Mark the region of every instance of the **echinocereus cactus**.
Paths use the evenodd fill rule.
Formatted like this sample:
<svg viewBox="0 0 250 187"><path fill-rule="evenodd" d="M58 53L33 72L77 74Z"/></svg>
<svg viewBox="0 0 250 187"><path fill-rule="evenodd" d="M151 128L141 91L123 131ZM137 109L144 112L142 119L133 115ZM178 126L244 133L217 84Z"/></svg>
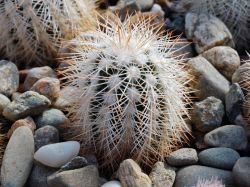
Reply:
<svg viewBox="0 0 250 187"><path fill-rule="evenodd" d="M239 49L249 49L250 33L249 35L250 25L250 5L249 0L182 0L178 1L176 0L176 6L177 11L182 11L184 12L189 11L197 13L206 13L211 14L217 17L223 21L227 26L231 32L234 38L236 44Z"/></svg>
<svg viewBox="0 0 250 187"><path fill-rule="evenodd" d="M216 179L218 178L213 178L209 180L198 180L197 185L194 187L225 187L225 185L221 182L223 181Z"/></svg>
<svg viewBox="0 0 250 187"><path fill-rule="evenodd" d="M2 0L0 3L0 25L2 26L0 34L0 52L1 56L15 62L20 66L20 63L28 64L29 63L41 64L42 65L47 64L52 61L56 55L60 43L60 39L71 39L78 30L86 30L92 27L95 23L93 15L94 13L94 1L88 0Z"/></svg>
<svg viewBox="0 0 250 187"><path fill-rule="evenodd" d="M182 143L187 141L186 133L190 131L185 121L188 114L188 110L190 99L188 95L190 90L188 84L191 79L181 60L173 55L176 51L175 46L179 42L176 40L172 40L170 35L160 35L150 23L151 19L144 19L131 22L129 17L122 23L118 17L112 17L112 19L106 18L106 24L99 23L99 27L96 31L84 33L72 41L73 51L72 55L64 60L72 63L66 70L62 71L67 86L71 86L75 88L75 94L71 96L76 99L68 109L69 116L72 122L67 128L64 138L78 140L81 144L81 149L83 154L95 153L101 165L114 170L119 165L121 161L127 158L132 158L141 165L152 166L156 161L161 160L171 152L179 147Z"/></svg>

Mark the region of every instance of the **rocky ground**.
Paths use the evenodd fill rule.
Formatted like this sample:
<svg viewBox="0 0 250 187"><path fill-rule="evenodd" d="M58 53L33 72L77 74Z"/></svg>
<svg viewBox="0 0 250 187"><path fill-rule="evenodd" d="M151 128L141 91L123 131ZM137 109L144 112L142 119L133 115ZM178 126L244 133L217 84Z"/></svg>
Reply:
<svg viewBox="0 0 250 187"><path fill-rule="evenodd" d="M242 74L250 70L244 61L246 57L239 54L234 48L232 36L224 23L214 16L208 15L199 16L191 13L186 15L185 19L178 16L171 20L163 17L172 12L165 6L160 6L151 0L131 1L130 6L143 11L148 10L161 16L165 19L165 28L174 28L176 32L184 32L186 41L191 39L195 43L184 47L179 46L181 53L186 53L189 58L186 62L195 78L194 85L198 91L194 93L195 98L191 118L193 132L191 144L171 153L164 162L157 162L150 172L146 173L131 159L124 160L117 171L110 178L102 174L106 171L98 171L98 162L94 155L79 156L80 144L74 141L63 141L60 137L63 126L70 123L64 111L71 101L71 94L75 90L70 87L61 87L57 71L47 66L19 70L14 63L4 60L0 60L0 124L6 133L7 138L3 137L3 145L8 141L2 161L1 170L1 183L3 187L19 187L23 186L32 187L96 187L100 186L105 187L151 187L191 187L196 186L198 180L217 180L221 182L220 186L233 187L250 187L250 127L246 119L242 107L246 100L245 91L241 88ZM117 7L123 9L128 7Z"/></svg>

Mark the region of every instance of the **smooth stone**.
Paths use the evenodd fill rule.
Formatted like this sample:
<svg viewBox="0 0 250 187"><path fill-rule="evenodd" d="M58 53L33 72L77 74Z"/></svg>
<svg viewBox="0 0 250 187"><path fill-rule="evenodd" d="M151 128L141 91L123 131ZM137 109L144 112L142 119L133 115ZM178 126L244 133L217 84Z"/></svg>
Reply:
<svg viewBox="0 0 250 187"><path fill-rule="evenodd" d="M20 187L24 186L25 183L28 178L32 168L33 163L34 147L34 141L32 132L29 127L23 126L16 129L10 139L6 148L3 159L1 170L1 181L2 187Z"/></svg>
<svg viewBox="0 0 250 187"><path fill-rule="evenodd" d="M177 174L175 182L174 187L189 187L196 186L197 182L201 179L206 180L210 180L215 177L219 180L220 180L224 183L226 187L236 187L233 180L232 172L225 170L217 169L209 167L203 166L193 165L191 166L185 167L181 169L177 172Z"/></svg>
<svg viewBox="0 0 250 187"><path fill-rule="evenodd" d="M130 186L137 187L151 187L152 185L152 183L150 179L146 174L141 171L141 169L137 163L131 159L126 159L121 163L119 168L117 172L118 177L121 183L122 187L132 187Z"/></svg>
<svg viewBox="0 0 250 187"><path fill-rule="evenodd" d="M24 118L28 116L32 116L37 115L41 113L49 107L51 103L48 98L37 93L32 91L27 91L22 94L9 104L7 106L4 110L3 113L4 117L12 121L15 121L19 119Z"/></svg>
<svg viewBox="0 0 250 187"><path fill-rule="evenodd" d="M13 63L9 61L5 60L0 60L0 78L1 82L0 87L0 93L7 96L11 96L12 94L12 93L16 92L19 86L19 73L16 65Z"/></svg>
<svg viewBox="0 0 250 187"><path fill-rule="evenodd" d="M141 11L143 11L150 10L153 6L154 0L136 0L136 2Z"/></svg>
<svg viewBox="0 0 250 187"><path fill-rule="evenodd" d="M78 169L84 167L91 164L88 163L88 160L86 158L78 156L77 156L75 157L69 162L62 166L59 171L60 172L68 170Z"/></svg>
<svg viewBox="0 0 250 187"><path fill-rule="evenodd" d="M36 151L43 146L50 144L57 143L59 142L59 132L55 127L46 125L46 126L40 128L35 131L34 139L35 141L35 151Z"/></svg>
<svg viewBox="0 0 250 187"><path fill-rule="evenodd" d="M203 53L202 54L203 57L207 59L210 63L230 81L231 81L233 73L237 70L240 65L240 58L237 52L237 51L230 47L226 46L218 46L217 47L213 47L213 48L208 50Z"/></svg>
<svg viewBox="0 0 250 187"><path fill-rule="evenodd" d="M57 109L55 109L51 108L51 109L46 110L35 118L35 121L38 127L39 128L48 125L56 127L56 128L62 125L65 125L69 123L69 119L65 116L63 112Z"/></svg>
<svg viewBox="0 0 250 187"><path fill-rule="evenodd" d="M152 186L155 187L164 187L162 186L172 187L174 183L176 175L175 170L169 167L165 167L165 164L162 162L157 162L154 166L149 176L152 182Z"/></svg>
<svg viewBox="0 0 250 187"><path fill-rule="evenodd" d="M4 95L0 93L0 115L1 115L3 111L11 101L10 100L9 98Z"/></svg>
<svg viewBox="0 0 250 187"><path fill-rule="evenodd" d="M100 187L122 187L120 182L118 181L110 181L108 182L107 182Z"/></svg>
<svg viewBox="0 0 250 187"><path fill-rule="evenodd" d="M73 158L77 156L79 152L80 148L80 146L79 142L73 141L67 141L69 142L64 142L46 145L42 147L37 151L36 152L34 156L35 160L45 165L50 167L59 168L68 162Z"/></svg>
<svg viewBox="0 0 250 187"><path fill-rule="evenodd" d="M228 80L223 76L204 58L199 56L191 59L188 62L188 64L194 77L195 81L194 88L198 90L198 91L194 93L200 100L203 100L210 96L213 96L219 99L224 102L225 101L225 97L229 90L229 86L230 84Z"/></svg>
<svg viewBox="0 0 250 187"><path fill-rule="evenodd" d="M40 79L47 77L57 78L56 74L53 69L47 66L42 66L44 67L38 67L30 69L27 74L26 78L24 82L24 87L26 91L31 89L30 88L33 86L34 82L35 83Z"/></svg>
<svg viewBox="0 0 250 187"><path fill-rule="evenodd" d="M182 148L170 153L170 154L167 158L167 163L172 166L183 166L190 165L194 164L198 162L198 158L196 150L191 148Z"/></svg>
<svg viewBox="0 0 250 187"><path fill-rule="evenodd" d="M237 116L241 114L241 110L242 106L245 101L245 97L243 92L240 87L238 83L233 83L230 87L230 89L228 93L226 95L225 103L226 109L226 113L228 118L231 123L235 123Z"/></svg>
<svg viewBox="0 0 250 187"><path fill-rule="evenodd" d="M239 187L250 187L250 157L241 157L236 163L234 166L233 171L233 177L235 181L238 186Z"/></svg>
<svg viewBox="0 0 250 187"><path fill-rule="evenodd" d="M224 114L224 106L221 100L218 99L212 96L211 96L202 101L194 103L193 109L192 112L192 116L191 120L194 125L196 129L202 132L208 132L220 126L222 122Z"/></svg>
<svg viewBox="0 0 250 187"><path fill-rule="evenodd" d="M207 149L199 153L198 157L199 159L199 163L202 165L208 166L216 168L223 169L231 170L236 162L240 157L240 156L235 150L228 148L209 148L211 149Z"/></svg>
<svg viewBox="0 0 250 187"><path fill-rule="evenodd" d="M57 171L57 169L49 167L47 167L37 163L36 162L33 166L32 170L27 182L27 187L48 187L47 181L47 177L51 175Z"/></svg>
<svg viewBox="0 0 250 187"><path fill-rule="evenodd" d="M91 165L83 168L72 170L65 171L58 173L52 175L47 178L48 186L51 187L98 187L99 183L99 175L97 166Z"/></svg>
<svg viewBox="0 0 250 187"><path fill-rule="evenodd" d="M226 147L231 148L237 150L245 150L247 146L247 136L245 131L243 127L234 125L227 125L218 128L206 134L204 138L204 142L209 146L216 147Z"/></svg>

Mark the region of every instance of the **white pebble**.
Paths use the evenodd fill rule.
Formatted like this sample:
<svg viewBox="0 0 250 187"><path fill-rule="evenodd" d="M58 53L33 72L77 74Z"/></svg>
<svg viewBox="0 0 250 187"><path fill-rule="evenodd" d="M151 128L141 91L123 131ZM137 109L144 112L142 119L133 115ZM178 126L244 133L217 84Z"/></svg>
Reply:
<svg viewBox="0 0 250 187"><path fill-rule="evenodd" d="M110 181L106 183L101 186L102 187L121 187L121 183L118 181Z"/></svg>
<svg viewBox="0 0 250 187"><path fill-rule="evenodd" d="M47 166L58 168L62 166L78 155L80 149L80 145L78 142L74 141L67 141L69 142L64 142L46 145L42 147L35 153L34 158L34 159Z"/></svg>
<svg viewBox="0 0 250 187"><path fill-rule="evenodd" d="M154 4L152 8L151 7L151 12L158 13L162 16L164 16L165 13L164 12L159 4Z"/></svg>

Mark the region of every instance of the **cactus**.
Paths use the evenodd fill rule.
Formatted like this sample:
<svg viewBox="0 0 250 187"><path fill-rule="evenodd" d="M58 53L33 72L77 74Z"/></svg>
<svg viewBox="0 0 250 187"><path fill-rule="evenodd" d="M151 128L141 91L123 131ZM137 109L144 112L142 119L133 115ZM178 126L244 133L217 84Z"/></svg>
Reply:
<svg viewBox="0 0 250 187"><path fill-rule="evenodd" d="M203 179L198 180L197 185L194 187L225 187L225 185L221 182L223 181L216 179L218 178L213 178L209 180L201 180Z"/></svg>
<svg viewBox="0 0 250 187"><path fill-rule="evenodd" d="M2 27L0 35L0 52L1 56L17 63L18 66L24 65L32 63L43 65L54 61L54 57L56 57L57 52L61 39L72 39L77 31L87 29L94 25L93 15L94 13L94 2L90 0L4 0L0 2L0 24Z"/></svg>
<svg viewBox="0 0 250 187"><path fill-rule="evenodd" d="M181 1L176 1L175 6L178 12L185 12L189 11L197 13L206 13L211 14L217 17L223 21L227 26L231 32L234 38L234 40L238 49L249 49L250 33L249 35L250 23L250 7L249 0L179 0Z"/></svg>
<svg viewBox="0 0 250 187"><path fill-rule="evenodd" d="M4 117L0 115L0 166L1 168L2 161L4 154L4 152L7 146L8 141L7 134L8 131L10 127L9 121L7 121Z"/></svg>
<svg viewBox="0 0 250 187"><path fill-rule="evenodd" d="M74 47L72 55L64 60L72 64L67 69L61 72L64 77L62 81L66 81L65 86L73 86L76 92L72 96L75 100L68 109L68 114L72 123L66 127L68 131L63 134L65 139L71 139L80 141L81 145L82 154L96 154L101 166L113 170L117 168L122 160L130 157L143 166L147 166L151 167L156 161L161 160L171 152L179 148L182 143L188 141L187 135L190 131L185 120L188 116L190 100L189 94L190 90L188 84L191 78L181 58L177 58L174 54L176 51L175 44L178 44L178 39L174 40L170 35L162 35L156 32L156 28L150 24L151 18L140 19L136 22L131 22L130 16L122 23L118 17L112 17L112 19L105 18L106 24L99 22L97 31L84 33L74 40L71 45Z"/></svg>

